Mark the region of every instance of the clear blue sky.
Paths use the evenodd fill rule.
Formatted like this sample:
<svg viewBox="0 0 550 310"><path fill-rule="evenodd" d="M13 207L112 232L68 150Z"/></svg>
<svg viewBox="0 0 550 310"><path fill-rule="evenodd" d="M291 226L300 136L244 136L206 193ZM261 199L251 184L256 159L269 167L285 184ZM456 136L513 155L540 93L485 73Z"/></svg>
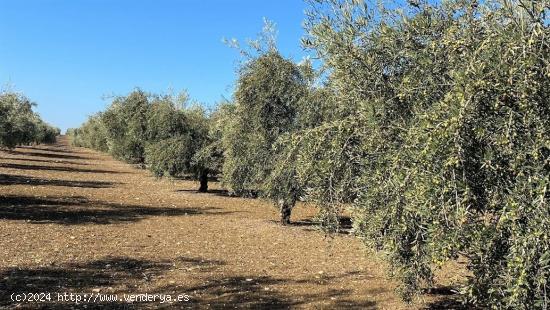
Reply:
<svg viewBox="0 0 550 310"><path fill-rule="evenodd" d="M103 95L124 95L136 87L152 92L162 93L171 88L175 91L187 89L192 97L210 107L223 97L230 98L235 79L235 68L240 55L222 43L222 38L236 38L243 42L248 38L254 38L261 31L264 16L277 24L279 48L284 55L299 60L306 54L300 47L305 4L300 0L261 1L257 0L36 0L0 0L0 87L10 84L37 103L37 110L45 120L62 129L79 126L90 115L105 108L108 102L101 99Z"/></svg>

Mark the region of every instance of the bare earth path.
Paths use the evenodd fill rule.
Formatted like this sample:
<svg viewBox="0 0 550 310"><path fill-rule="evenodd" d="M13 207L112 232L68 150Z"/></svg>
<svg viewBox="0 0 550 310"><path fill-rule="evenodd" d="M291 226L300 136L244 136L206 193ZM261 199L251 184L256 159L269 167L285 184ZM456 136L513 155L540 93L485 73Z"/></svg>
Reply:
<svg viewBox="0 0 550 310"><path fill-rule="evenodd" d="M393 291L394 285L385 278L385 266L375 257L367 255L360 241L348 235L340 235L330 241L306 222L315 211L306 207L299 207L292 219L302 221L302 225L284 227L277 225L277 212L262 200L225 197L218 192L203 194L195 193L196 183L188 181L156 180L145 171L117 161L106 155L85 149L72 147L62 137L56 145L18 148L12 151L0 151L0 308L24 307L45 308L75 306L74 303L59 304L57 293L136 294L187 294L191 299L187 302L161 304L157 301L129 303L122 301L79 304L89 309L102 306L110 308L182 308L191 307L230 308L240 306L271 308L406 308ZM51 292L52 303L27 303L11 301L10 294L21 292Z"/></svg>

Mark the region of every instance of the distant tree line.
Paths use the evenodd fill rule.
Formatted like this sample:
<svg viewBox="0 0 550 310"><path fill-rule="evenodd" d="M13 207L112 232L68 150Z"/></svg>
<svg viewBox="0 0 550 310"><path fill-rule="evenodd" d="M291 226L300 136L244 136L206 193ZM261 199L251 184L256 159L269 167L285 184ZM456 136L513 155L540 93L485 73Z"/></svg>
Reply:
<svg viewBox="0 0 550 310"><path fill-rule="evenodd" d="M440 3L412 1L398 9L356 0L312 0L306 13L304 46L312 51L320 63L318 67L307 61L297 64L281 55L269 39L254 45L256 53L244 53L247 59L240 65L233 101L220 104L214 112L179 106L172 97L147 95L139 90L115 100L109 108L71 132L75 144L106 151L126 161L146 165L157 175L191 174L202 180L205 176L219 174L223 185L236 195L269 197L279 208L283 225L290 222L291 211L298 200L307 201L319 207L322 226L329 231L338 230L338 217L345 208L351 213L355 232L369 248L385 253L404 299L410 301L425 288L433 285L434 271L450 260L465 259L471 276L461 292L466 304L511 309L549 308L550 265L550 54L549 1L520 0L485 1L453 0Z"/></svg>
<svg viewBox="0 0 550 310"><path fill-rule="evenodd" d="M221 159L221 154L217 155L213 148L212 153L205 154L205 146L211 143L210 128L214 115L208 117L205 110L199 105L187 106L189 100L186 93L180 96L158 95L149 94L138 89L125 96L116 97L106 110L91 117L80 128L68 130L68 134L72 139L73 145L86 147L110 153L116 158L148 168L156 177L169 176L190 176L200 180L200 192L206 191L208 187L208 174L217 175L218 164L214 162Z"/></svg>
<svg viewBox="0 0 550 310"><path fill-rule="evenodd" d="M37 113L32 110L35 104L22 94L10 91L4 91L0 93L0 148L13 148L19 145L25 145L43 143L55 143L56 137L60 134L60 130L49 125L43 121Z"/></svg>

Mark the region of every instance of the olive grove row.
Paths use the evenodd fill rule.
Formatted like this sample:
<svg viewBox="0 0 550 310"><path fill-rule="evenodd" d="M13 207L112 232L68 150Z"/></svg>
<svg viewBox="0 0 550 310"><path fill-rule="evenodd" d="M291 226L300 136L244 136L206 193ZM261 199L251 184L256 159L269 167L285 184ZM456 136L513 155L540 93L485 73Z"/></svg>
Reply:
<svg viewBox="0 0 550 310"><path fill-rule="evenodd" d="M35 104L22 94L10 91L4 91L0 93L0 148L12 148L19 145L27 145L35 143L54 143L60 132L58 128L54 128L43 121L38 114L33 111Z"/></svg>
<svg viewBox="0 0 550 310"><path fill-rule="evenodd" d="M201 190L207 190L207 176L220 176L223 185L236 195L259 195L272 200L280 209L282 223L289 223L291 211L298 200L317 205L322 226L329 230L338 230L338 216L343 209L351 211L355 232L368 247L385 253L394 276L401 281L400 292L407 301L433 283L434 270L450 260L465 259L470 275L461 292L466 303L497 308L524 309L549 308L550 250L550 40L549 1L521 0L473 1L469 0L413 1L399 6L352 0L312 0L306 13L303 46L313 53L318 64L307 61L297 64L281 55L267 35L255 45L239 69L233 98L210 112L172 96L149 95L139 90L114 100L109 109L90 118L81 128L71 131L75 144L98 149L149 168L157 175L193 175L201 180Z"/></svg>

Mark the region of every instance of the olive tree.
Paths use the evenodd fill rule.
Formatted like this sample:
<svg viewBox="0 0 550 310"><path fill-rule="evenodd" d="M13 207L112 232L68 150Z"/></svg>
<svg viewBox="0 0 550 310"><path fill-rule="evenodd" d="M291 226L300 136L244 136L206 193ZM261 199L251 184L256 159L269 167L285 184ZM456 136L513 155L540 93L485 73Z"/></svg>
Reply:
<svg viewBox="0 0 550 310"><path fill-rule="evenodd" d="M300 101L306 91L306 82L297 65L291 61L282 57L275 48L271 47L257 56L248 60L240 69L234 99L235 104L222 138L222 143L224 151L223 176L223 182L236 194L245 195L266 194L270 191L263 191L265 183L274 166L275 154L275 144L280 136L293 130L296 126L297 110ZM286 224L290 221L290 211L298 198L291 193L284 198L276 197L281 209L281 221Z"/></svg>
<svg viewBox="0 0 550 310"><path fill-rule="evenodd" d="M209 176L217 177L221 173L224 160L223 135L226 130L226 126L230 123L230 119L234 108L233 104L226 102L222 102L217 105L214 111L208 114L206 120L201 124L206 125L205 129L205 133L202 145L193 156L193 164L202 168L203 173L200 179L202 192L208 189L207 183Z"/></svg>
<svg viewBox="0 0 550 310"><path fill-rule="evenodd" d="M125 96L116 97L106 110L90 117L80 128L72 129L68 132L71 137L73 145L86 147L109 153L118 158L148 168L156 177L169 176L173 177L190 175L200 181L199 191L207 191L208 187L209 162L205 159L201 161L195 160L196 155L208 142L209 119L204 109L197 105L186 106L189 100L187 93L183 93L178 96L148 94L138 89Z"/></svg>
<svg viewBox="0 0 550 310"><path fill-rule="evenodd" d="M143 165L145 161L145 146L147 135L147 114L149 107L150 95L138 89L125 96L115 98L113 102L106 111L102 114L101 119L106 129L108 149L111 154L117 158L122 159L130 163Z"/></svg>
<svg viewBox="0 0 550 310"><path fill-rule="evenodd" d="M307 182L308 198L316 202L331 218L338 206L352 198L354 227L367 245L386 253L395 275L401 280L401 294L408 301L424 286L433 284L433 269L450 259L466 258L472 275L463 291L466 302L498 308L548 308L547 286L550 257L548 200L550 119L549 114L548 1L449 1L441 4L412 2L409 8L395 10L350 0L311 1L306 27L309 32L303 42L315 50L328 71L328 84L334 93L333 115L318 126L306 130L296 143L302 145L297 156L299 182Z"/></svg>
<svg viewBox="0 0 550 310"><path fill-rule="evenodd" d="M264 195L278 204L281 214L281 220L283 224L288 224L290 221L291 212L297 200L305 200L306 196L311 197L311 186L309 178L300 178L298 173L304 170L302 165L305 161L301 157L305 154L303 150L304 146L310 148L312 145L307 145L303 142L312 140L304 139L308 134L308 130L314 128L322 123L330 114L330 110L328 104L330 102L331 94L328 87L324 86L314 86L314 77L312 74L307 80L308 84L296 106L296 112L294 122L291 130L279 136L272 147L272 167L262 186L262 191ZM310 64L301 64L302 71L311 69ZM305 73L304 78L309 76Z"/></svg>
<svg viewBox="0 0 550 310"><path fill-rule="evenodd" d="M59 129L53 127L44 122L33 110L35 104L22 94L9 91L0 92L0 146L10 148L12 148L18 145L36 143L54 143L57 137L60 133Z"/></svg>
<svg viewBox="0 0 550 310"><path fill-rule="evenodd" d="M209 120L204 109L197 105L189 107L178 107L172 97L166 97L152 101L148 115L148 140L146 148L146 162L153 173L157 176L169 175L174 176L189 174L200 181L199 191L205 193L208 189L208 178L209 170L206 162L196 161L195 156L208 142Z"/></svg>
<svg viewBox="0 0 550 310"><path fill-rule="evenodd" d="M109 151L106 128L103 122L102 118L103 114L98 112L97 114L90 116L87 121L78 128L72 128L67 130L67 134L71 140L71 143L75 146L81 147L85 147L105 152Z"/></svg>

